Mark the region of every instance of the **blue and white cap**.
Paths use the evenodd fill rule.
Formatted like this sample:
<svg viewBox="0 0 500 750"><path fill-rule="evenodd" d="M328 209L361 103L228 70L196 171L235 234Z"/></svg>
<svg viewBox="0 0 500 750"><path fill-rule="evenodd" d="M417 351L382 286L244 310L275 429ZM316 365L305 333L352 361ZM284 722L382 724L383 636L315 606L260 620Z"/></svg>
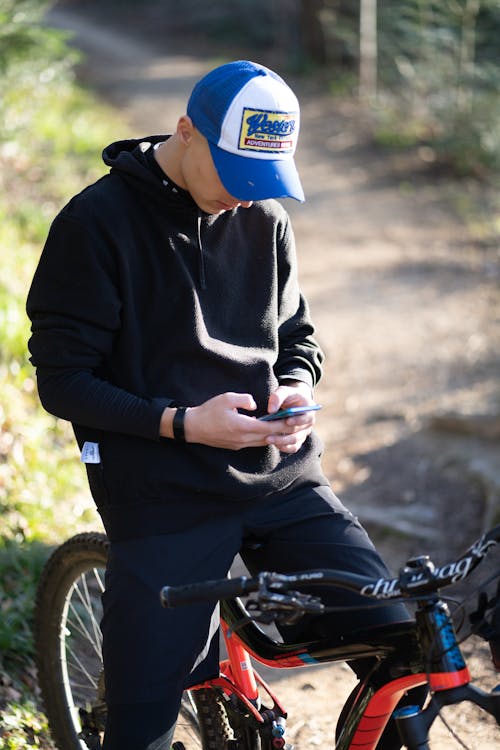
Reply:
<svg viewBox="0 0 500 750"><path fill-rule="evenodd" d="M289 197L304 202L304 194L293 158L297 144L300 122L300 111L296 96L282 78L266 67L249 61L235 61L214 69L197 83L188 102L187 113L195 126L208 141L215 166L225 189L236 199L247 201Z"/></svg>

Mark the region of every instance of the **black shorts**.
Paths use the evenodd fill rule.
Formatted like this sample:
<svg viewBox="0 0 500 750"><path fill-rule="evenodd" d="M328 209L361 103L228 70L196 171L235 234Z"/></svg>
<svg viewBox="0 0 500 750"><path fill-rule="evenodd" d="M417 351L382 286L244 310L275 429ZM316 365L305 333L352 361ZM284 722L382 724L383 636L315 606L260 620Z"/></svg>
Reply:
<svg viewBox="0 0 500 750"><path fill-rule="evenodd" d="M181 692L186 687L218 674L218 611L206 603L167 611L160 606L159 593L162 586L224 577L238 551L251 572L266 570L287 572L310 568L335 568L376 577L385 576L389 573L364 530L328 487L302 483L274 496L241 503L196 499L169 507L169 521L146 536L140 535L140 518L137 519L137 537L111 542L105 592L103 596L104 612L102 627L107 699L109 704L165 701L174 722ZM358 614L351 613L320 618L307 625L320 634L350 632L357 626L409 619L409 615L401 604ZM360 596L327 588L329 605L360 602Z"/></svg>

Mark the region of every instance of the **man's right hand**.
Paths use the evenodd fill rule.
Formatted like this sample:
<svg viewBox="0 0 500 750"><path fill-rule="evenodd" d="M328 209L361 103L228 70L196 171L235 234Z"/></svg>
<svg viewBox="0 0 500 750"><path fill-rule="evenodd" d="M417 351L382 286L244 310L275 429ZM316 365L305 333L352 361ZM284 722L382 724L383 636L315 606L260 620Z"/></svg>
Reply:
<svg viewBox="0 0 500 750"><path fill-rule="evenodd" d="M186 442L203 444L213 447L235 450L252 447L262 447L272 443L286 452L295 452L292 446L280 448L280 443L285 435L289 436L303 429L301 416L269 422L259 420L254 417L240 414L238 410L253 411L257 408L252 395L228 392L214 397L195 407L187 407L184 424ZM172 422L175 408L167 407L163 413L160 425L160 435L173 438Z"/></svg>

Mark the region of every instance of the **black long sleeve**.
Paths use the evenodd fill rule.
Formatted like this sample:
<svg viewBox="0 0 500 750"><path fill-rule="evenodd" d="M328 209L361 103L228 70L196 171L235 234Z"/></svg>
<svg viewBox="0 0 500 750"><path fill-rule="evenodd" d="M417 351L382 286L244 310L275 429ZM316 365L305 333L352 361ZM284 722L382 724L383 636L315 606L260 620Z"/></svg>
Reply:
<svg viewBox="0 0 500 750"><path fill-rule="evenodd" d="M101 430L139 436L152 440L159 439L159 428L161 416L165 407L174 404L172 399L158 397L149 399L139 397L98 378L89 371L51 368L42 367L37 367L37 381L40 400L45 409L52 414L76 424Z"/></svg>
<svg viewBox="0 0 500 750"><path fill-rule="evenodd" d="M143 397L99 376L112 356L121 321L122 300L115 281L118 271L112 254L104 242L71 216L57 218L51 229L28 296L27 310L32 319L32 336L29 343L33 363L36 367L39 396L44 408L52 414L76 424L98 429L158 439L160 418L164 408L174 401L168 397Z"/></svg>

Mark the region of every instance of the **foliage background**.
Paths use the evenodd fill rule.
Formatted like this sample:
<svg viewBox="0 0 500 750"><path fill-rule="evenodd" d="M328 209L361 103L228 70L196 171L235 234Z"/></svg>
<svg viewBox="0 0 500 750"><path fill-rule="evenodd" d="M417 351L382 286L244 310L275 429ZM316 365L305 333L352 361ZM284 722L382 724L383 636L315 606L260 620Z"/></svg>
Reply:
<svg viewBox="0 0 500 750"><path fill-rule="evenodd" d="M28 359L29 323L25 314L25 298L51 220L70 195L98 176L101 146L112 138L114 115L76 85L73 69L78 56L67 47L65 34L42 26L43 13L49 4L38 0L0 0L0 385L0 748L49 747L44 717L35 706L36 686L32 657L31 619L37 576L52 544L72 533L74 529L97 523L87 492L68 424L45 413L38 402L33 370Z"/></svg>

